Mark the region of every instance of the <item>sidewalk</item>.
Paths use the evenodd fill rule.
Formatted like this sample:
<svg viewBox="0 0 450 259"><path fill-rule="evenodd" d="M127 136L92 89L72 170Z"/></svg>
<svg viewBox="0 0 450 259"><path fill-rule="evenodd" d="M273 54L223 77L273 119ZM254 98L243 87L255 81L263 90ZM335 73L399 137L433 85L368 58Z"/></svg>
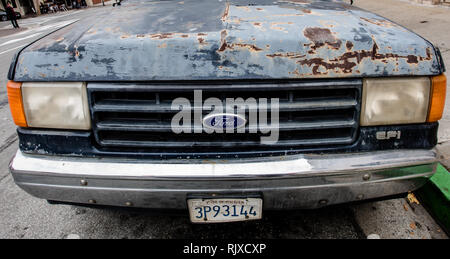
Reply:
<svg viewBox="0 0 450 259"><path fill-rule="evenodd" d="M105 6L112 6L114 2L115 4L116 2L115 0L105 0L104 2ZM103 6L103 3L99 2L101 3L95 4L91 7L99 7Z"/></svg>
<svg viewBox="0 0 450 259"><path fill-rule="evenodd" d="M432 1L434 0L399 0L397 1L401 1L409 3L414 5L418 5L432 7L446 7L450 8L450 4L449 2L445 3L441 2L442 3L433 4Z"/></svg>

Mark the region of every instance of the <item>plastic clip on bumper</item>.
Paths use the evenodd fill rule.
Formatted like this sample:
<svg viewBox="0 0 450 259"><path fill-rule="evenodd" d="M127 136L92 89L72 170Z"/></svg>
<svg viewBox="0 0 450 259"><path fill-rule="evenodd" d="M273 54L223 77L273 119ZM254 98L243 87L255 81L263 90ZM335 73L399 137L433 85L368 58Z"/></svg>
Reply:
<svg viewBox="0 0 450 259"><path fill-rule="evenodd" d="M404 193L418 189L435 173L437 162L435 150L395 150L364 153L284 156L273 158L263 158L244 160L129 160L123 159L61 157L37 155L26 155L19 150L9 165L16 184L32 195L43 199L73 203L106 205L113 206L129 206L160 209L183 209L187 208L186 199L191 195L209 195L216 194L224 197L237 194L243 195L256 193L263 196L263 209L290 209L313 208L365 199L369 199Z"/></svg>

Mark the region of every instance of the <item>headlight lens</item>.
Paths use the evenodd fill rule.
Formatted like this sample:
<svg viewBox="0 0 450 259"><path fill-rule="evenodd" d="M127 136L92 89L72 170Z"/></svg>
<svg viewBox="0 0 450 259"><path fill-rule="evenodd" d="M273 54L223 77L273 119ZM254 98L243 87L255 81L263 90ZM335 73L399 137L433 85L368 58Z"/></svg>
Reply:
<svg viewBox="0 0 450 259"><path fill-rule="evenodd" d="M371 79L364 79L363 86L363 97L361 117L361 126L370 126L394 124L425 123L427 117L429 105L431 82L429 77L417 77L415 78L397 78L389 79L385 78Z"/></svg>
<svg viewBox="0 0 450 259"><path fill-rule="evenodd" d="M85 83L74 82L48 83L42 82L36 83L29 83L25 82L22 86L22 92L23 104L28 126L28 127L45 128L70 129L81 130L89 130L91 127L86 87Z"/></svg>

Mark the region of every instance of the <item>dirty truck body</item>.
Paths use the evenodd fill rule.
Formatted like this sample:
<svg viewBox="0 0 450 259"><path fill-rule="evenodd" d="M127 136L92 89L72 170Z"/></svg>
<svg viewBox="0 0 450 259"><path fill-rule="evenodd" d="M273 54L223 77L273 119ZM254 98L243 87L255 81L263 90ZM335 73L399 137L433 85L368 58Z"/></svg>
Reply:
<svg viewBox="0 0 450 259"><path fill-rule="evenodd" d="M189 209L192 221L219 222L260 218L261 210L310 208L405 193L421 187L435 171L437 131L445 96L445 69L438 49L425 39L386 19L339 1L194 0L190 1L138 1L130 0L95 17L68 25L27 46L17 54L11 66L8 87L12 113L18 127L20 148L9 166L15 182L28 193L47 200L72 203L168 209ZM174 133L170 121L177 112L171 105L174 98L182 97L192 103L191 112L199 108L194 101L194 90L201 91L203 99L214 97L221 101L231 98L279 98L279 139L274 143L261 143L260 138L264 133L250 133L251 123L244 116L245 133ZM210 112L203 107L201 124ZM241 210L228 218L227 209ZM258 109L261 103L257 102L253 108Z"/></svg>

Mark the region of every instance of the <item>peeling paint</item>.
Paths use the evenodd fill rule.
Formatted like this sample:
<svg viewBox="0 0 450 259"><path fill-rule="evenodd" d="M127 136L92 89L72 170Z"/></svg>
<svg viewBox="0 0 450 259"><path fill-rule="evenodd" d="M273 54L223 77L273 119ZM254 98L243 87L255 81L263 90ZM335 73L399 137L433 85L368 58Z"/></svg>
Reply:
<svg viewBox="0 0 450 259"><path fill-rule="evenodd" d="M319 28L315 27L313 28L305 28L304 33L305 37L311 40L314 44L314 45L310 47L314 50L315 50L324 46L324 45L328 45L330 47L334 49L339 49L341 46L342 42L334 36L330 29L326 28Z"/></svg>
<svg viewBox="0 0 450 259"><path fill-rule="evenodd" d="M68 26L36 42L22 51L16 65L15 76L16 81L100 81L113 81L184 80L188 78L194 80L237 79L330 78L429 75L441 74L442 70L433 45L400 26L376 15L348 5L340 1L301 0L271 1L234 0L222 1L200 0L178 1L147 1L127 0L122 6L111 11L99 11L99 15Z"/></svg>
<svg viewBox="0 0 450 259"><path fill-rule="evenodd" d="M361 20L374 24L379 26L388 27L399 27L399 26L387 20L383 19L369 19L364 17L360 17Z"/></svg>
<svg viewBox="0 0 450 259"><path fill-rule="evenodd" d="M198 39L197 39L200 45L205 45L208 43L206 43L204 38L199 37Z"/></svg>
<svg viewBox="0 0 450 259"><path fill-rule="evenodd" d="M225 22L227 18L228 17L230 4L228 3L226 3L226 7L224 12L222 16L222 21Z"/></svg>
<svg viewBox="0 0 450 259"><path fill-rule="evenodd" d="M171 38L173 34L174 33L155 33L157 34L152 34L151 33L150 38L157 39L164 39Z"/></svg>
<svg viewBox="0 0 450 259"><path fill-rule="evenodd" d="M226 30L223 30L220 35L221 35L220 46L221 47L217 50L220 52L223 51L227 48L227 44L226 40L227 32Z"/></svg>

